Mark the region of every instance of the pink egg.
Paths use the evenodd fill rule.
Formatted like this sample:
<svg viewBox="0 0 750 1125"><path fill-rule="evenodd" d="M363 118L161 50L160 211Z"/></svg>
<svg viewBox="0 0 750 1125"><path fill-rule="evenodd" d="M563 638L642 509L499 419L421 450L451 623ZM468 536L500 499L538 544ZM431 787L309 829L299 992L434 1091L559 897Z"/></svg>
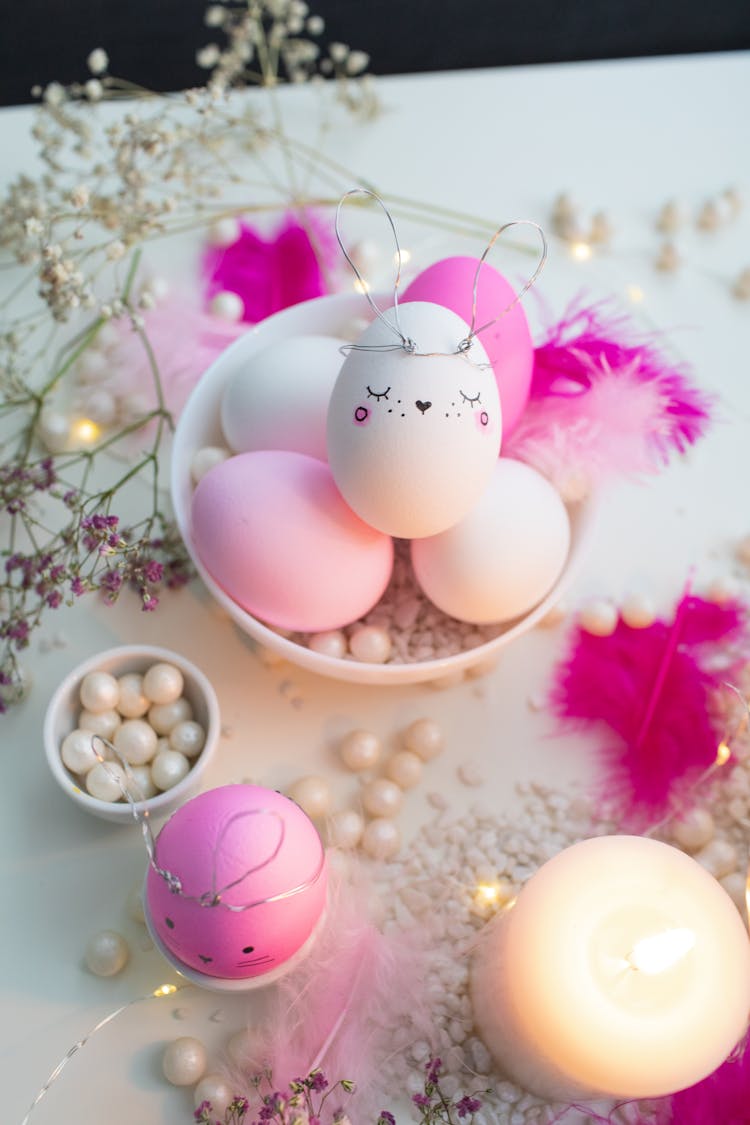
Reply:
<svg viewBox="0 0 750 1125"><path fill-rule="evenodd" d="M393 561L393 540L370 527L351 511L337 490L328 465L306 455L287 451L256 451L237 455L212 468L199 482L192 501L193 536L198 555L216 582L246 611L277 627L308 632L320 632L345 626L369 611L381 596L389 580Z"/></svg>
<svg viewBox="0 0 750 1125"><path fill-rule="evenodd" d="M479 337L490 359L497 383L502 408L503 440L513 430L523 411L529 396L533 366L534 348L525 314L520 301ZM472 319L472 294L478 259L467 257L453 257L441 260L428 267L412 281L403 294L402 302L421 301L436 303L453 310L469 325ZM516 296L515 291L497 270L485 262L479 273L477 288L477 306L475 326L479 327L501 314Z"/></svg>
<svg viewBox="0 0 750 1125"><path fill-rule="evenodd" d="M163 951L178 968L185 966L211 978L246 979L277 973L310 939L325 908L327 879L324 849L316 828L299 806L277 792L256 786L239 784L212 789L187 802L166 822L156 841L155 860L162 874L149 867L144 894L148 925Z"/></svg>

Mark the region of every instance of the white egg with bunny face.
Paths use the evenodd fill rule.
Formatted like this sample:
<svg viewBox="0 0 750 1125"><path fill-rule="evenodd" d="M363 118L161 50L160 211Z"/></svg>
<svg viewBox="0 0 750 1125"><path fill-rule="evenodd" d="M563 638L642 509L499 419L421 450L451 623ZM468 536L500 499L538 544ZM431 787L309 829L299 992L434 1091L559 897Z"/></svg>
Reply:
<svg viewBox="0 0 750 1125"><path fill-rule="evenodd" d="M470 333L469 326L450 309L424 302L411 302L390 310L367 328L346 358L331 395L327 423L328 458L335 482L349 506L367 523L384 533L408 539L435 535L459 522L476 502L491 477L501 444L501 410L497 386L486 352L476 337L466 351L457 350ZM413 353L400 345L400 335L416 344Z"/></svg>

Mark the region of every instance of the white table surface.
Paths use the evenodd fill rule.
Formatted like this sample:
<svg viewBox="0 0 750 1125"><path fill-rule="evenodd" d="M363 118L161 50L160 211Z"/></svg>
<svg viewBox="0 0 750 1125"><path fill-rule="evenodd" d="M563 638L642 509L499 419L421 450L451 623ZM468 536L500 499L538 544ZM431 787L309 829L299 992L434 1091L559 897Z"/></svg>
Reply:
<svg viewBox="0 0 750 1125"><path fill-rule="evenodd" d="M579 290L623 298L629 284L645 293L637 316L670 332L670 342L692 363L698 383L721 397L720 419L695 452L646 485L619 485L607 498L588 560L569 599L571 606L596 593L618 598L634 588L646 589L666 612L677 597L692 565L698 587L733 570L732 545L750 530L746 483L750 476L750 383L747 354L750 304L731 297L731 281L750 264L750 208L714 235L689 229L679 240L685 264L674 274L657 273L652 264L659 244L653 217L666 198L680 198L693 212L728 186L750 189L747 107L750 96L749 54L524 68L392 78L379 83L386 113L368 125L347 124L327 139L328 151L382 190L476 213L498 223L523 215L547 223L552 200L565 189L588 211L606 209L616 231L612 249L587 263L575 263L557 240L540 289L556 313ZM301 773L322 772L342 799L352 783L335 764L335 737L354 726L368 727L390 741L406 723L426 713L444 725L448 749L431 768L430 783L409 794L401 823L405 836L428 817L427 789L444 791L458 811L476 796L456 783L456 767L470 759L488 778L483 797L511 809L516 781L543 777L564 786L588 770L585 740L549 739L550 718L528 706L544 690L563 632L538 630L517 642L488 677L439 692L425 686L378 689L323 680L289 665L267 667L197 585L164 601L156 615L141 614L126 598L113 610L90 603L53 615L28 652L35 683L29 700L0 722L5 775L0 832L2 924L2 1121L17 1124L48 1073L73 1042L113 1008L174 978L156 951L144 949L143 931L125 913L125 895L143 874L144 856L138 832L87 818L60 792L46 771L40 727L47 699L62 675L80 659L119 642L163 643L201 664L216 685L227 734L205 785L249 779L281 789ZM191 1097L167 1086L159 1073L160 1047L166 1040L189 1033L217 1046L245 1020L243 1002L192 991L179 1001L186 1018L175 1020L176 1000L134 1006L76 1056L35 1112L33 1123L181 1125L191 1119ZM85 971L81 956L89 935L102 927L121 929L133 946L132 962L120 977L102 981ZM5 175L32 167L29 109L0 112ZM304 135L311 110L309 91L294 90L281 102L292 130ZM443 254L451 239L406 226L401 237L426 259L433 245Z"/></svg>

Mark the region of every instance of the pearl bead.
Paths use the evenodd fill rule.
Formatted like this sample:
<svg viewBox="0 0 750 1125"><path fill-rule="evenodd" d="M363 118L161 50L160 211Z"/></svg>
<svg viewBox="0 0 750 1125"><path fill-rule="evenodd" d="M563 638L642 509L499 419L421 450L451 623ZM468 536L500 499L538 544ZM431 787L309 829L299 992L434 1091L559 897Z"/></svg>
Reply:
<svg viewBox="0 0 750 1125"><path fill-rule="evenodd" d="M131 777L128 782L128 790L132 798L138 802L149 799L155 796L158 791L153 781L150 766L145 765L140 765L132 766L130 770Z"/></svg>
<svg viewBox="0 0 750 1125"><path fill-rule="evenodd" d="M182 673L173 665L166 663L157 663L149 668L144 676L143 685L143 692L152 703L163 704L170 703L178 699L182 695L184 684Z"/></svg>
<svg viewBox="0 0 750 1125"><path fill-rule="evenodd" d="M328 824L328 838L330 845L344 849L353 849L360 843L364 830L364 821L361 815L354 810L343 810L333 815Z"/></svg>
<svg viewBox="0 0 750 1125"><path fill-rule="evenodd" d="M116 730L113 741L115 748L130 765L141 765L150 761L156 753L157 734L149 723L142 719L127 719Z"/></svg>
<svg viewBox="0 0 750 1125"><path fill-rule="evenodd" d="M613 634L617 626L618 620L618 613L616 607L610 602L598 599L590 602L579 612L579 625L585 631L596 636L609 636Z"/></svg>
<svg viewBox="0 0 750 1125"><path fill-rule="evenodd" d="M357 661L381 664L387 661L391 652L391 639L389 633L383 628L376 626L361 626L352 633L349 639L349 648L352 655Z"/></svg>
<svg viewBox="0 0 750 1125"><path fill-rule="evenodd" d="M151 764L151 775L154 783L159 790L165 791L175 786L190 772L190 763L184 755L174 750L167 750L159 753L155 756Z"/></svg>
<svg viewBox="0 0 750 1125"><path fill-rule="evenodd" d="M245 312L244 303L239 295L231 291L224 291L216 294L210 302L209 307L211 314L224 321L236 323L242 320Z"/></svg>
<svg viewBox="0 0 750 1125"><path fill-rule="evenodd" d="M308 641L308 647L318 654L341 659L346 655L347 643L344 634L339 630L332 630L311 635Z"/></svg>
<svg viewBox="0 0 750 1125"><path fill-rule="evenodd" d="M190 758L198 757L205 744L206 736L203 727L197 722L190 720L186 720L177 723L170 731L169 740L171 748Z"/></svg>
<svg viewBox="0 0 750 1125"><path fill-rule="evenodd" d="M116 708L119 696L119 689L116 679L107 672L91 672L84 677L80 686L80 700L83 707L90 712L96 713Z"/></svg>
<svg viewBox="0 0 750 1125"><path fill-rule="evenodd" d="M748 909L747 902L747 876L739 872L733 872L721 878L720 883L723 888L734 902L740 911L744 918L747 916Z"/></svg>
<svg viewBox="0 0 750 1125"><path fill-rule="evenodd" d="M104 930L92 936L87 945L85 951L85 962L89 970L94 974L101 977L109 977L115 975L121 971L129 960L129 948L124 938L117 932L110 930Z"/></svg>
<svg viewBox="0 0 750 1125"><path fill-rule="evenodd" d="M430 760L440 753L444 744L444 738L442 730L436 721L428 718L420 718L409 725L404 733L403 741L405 748L413 752L424 761Z"/></svg>
<svg viewBox="0 0 750 1125"><path fill-rule="evenodd" d="M377 818L370 821L365 828L362 840L363 849L371 858L383 860L390 857L396 853L400 846L400 834L397 826L391 819Z"/></svg>
<svg viewBox="0 0 750 1125"><path fill-rule="evenodd" d="M143 676L136 673L128 673L118 678L119 698L116 707L120 714L126 718L140 718L148 711L149 701L143 692Z"/></svg>
<svg viewBox="0 0 750 1125"><path fill-rule="evenodd" d="M228 216L214 221L208 229L208 240L210 245L218 247L225 247L230 245L237 241L240 236L241 232L239 221L234 217Z"/></svg>
<svg viewBox="0 0 750 1125"><path fill-rule="evenodd" d="M169 703L159 704L153 704L150 708L148 714L148 720L158 735L168 735L177 724L193 719L193 712L191 704L183 695L180 698Z"/></svg>
<svg viewBox="0 0 750 1125"><path fill-rule="evenodd" d="M195 1085L205 1074L207 1059L205 1047L198 1039L186 1036L177 1039L168 1044L164 1052L162 1063L163 1072L166 1078L172 1085L179 1086Z"/></svg>
<svg viewBox="0 0 750 1125"><path fill-rule="evenodd" d="M89 794L96 799L111 803L121 800L126 782L126 775L124 769L116 762L109 762L105 763L98 762L86 775L86 788Z"/></svg>
<svg viewBox="0 0 750 1125"><path fill-rule="evenodd" d="M398 813L403 803L403 792L394 782L386 778L377 778L367 783L362 789L362 802L366 811L373 817L392 817Z"/></svg>
<svg viewBox="0 0 750 1125"><path fill-rule="evenodd" d="M76 729L66 736L61 747L61 757L64 765L73 773L83 775L87 774L99 761L92 745L92 732L79 729Z"/></svg>
<svg viewBox="0 0 750 1125"><path fill-rule="evenodd" d="M416 786L421 780L423 769L423 763L419 756L409 749L395 752L386 762L385 769L386 776L402 789L410 789Z"/></svg>
<svg viewBox="0 0 750 1125"><path fill-rule="evenodd" d="M45 408L41 413L37 427L39 439L50 452L62 452L67 448L70 437L70 419L60 412L50 408Z"/></svg>
<svg viewBox="0 0 750 1125"><path fill-rule="evenodd" d="M216 1114L218 1120L223 1117L229 1104L233 1099L232 1091L219 1073L208 1073L196 1085L193 1096L196 1109L200 1106L203 1101L211 1102L212 1114Z"/></svg>
<svg viewBox="0 0 750 1125"><path fill-rule="evenodd" d="M107 390L103 388L88 391L85 397L81 412L84 417L101 426L107 426L113 422L116 417L117 409L114 396Z"/></svg>
<svg viewBox="0 0 750 1125"><path fill-rule="evenodd" d="M145 923L145 918L143 904L143 884L140 882L131 887L126 900L126 909L130 918L140 923Z"/></svg>
<svg viewBox="0 0 750 1125"><path fill-rule="evenodd" d="M381 757L382 747L380 740L376 734L362 729L356 729L347 734L340 744L340 753L342 760L347 767L354 772L369 769L375 766Z"/></svg>
<svg viewBox="0 0 750 1125"><path fill-rule="evenodd" d="M700 807L693 807L675 817L671 824L671 834L676 843L688 851L693 852L703 847L713 839L714 833L714 821L712 815L707 809Z"/></svg>
<svg viewBox="0 0 750 1125"><path fill-rule="evenodd" d="M289 789L287 795L294 801L311 817L321 817L327 814L331 806L331 796L329 784L320 776L310 775L298 779Z"/></svg>
<svg viewBox="0 0 750 1125"><path fill-rule="evenodd" d="M208 446L197 450L192 459L190 469L192 480L196 484L214 467L228 459L229 453L226 449L213 446Z"/></svg>
<svg viewBox="0 0 750 1125"><path fill-rule="evenodd" d="M92 734L97 734L111 742L121 723L121 718L116 710L108 710L96 713L84 709L80 713L78 720L78 725L80 729L88 731Z"/></svg>
<svg viewBox="0 0 750 1125"><path fill-rule="evenodd" d="M85 384L96 383L106 378L110 374L111 365L108 359L102 352L90 346L80 358L77 365L78 382Z"/></svg>
<svg viewBox="0 0 750 1125"><path fill-rule="evenodd" d="M620 613L623 622L631 628L636 629L642 629L647 628L653 624L656 618L656 611L652 599L642 594L631 594L622 603Z"/></svg>
<svg viewBox="0 0 750 1125"><path fill-rule="evenodd" d="M738 861L736 849L727 841L715 838L693 857L718 880L736 870Z"/></svg>

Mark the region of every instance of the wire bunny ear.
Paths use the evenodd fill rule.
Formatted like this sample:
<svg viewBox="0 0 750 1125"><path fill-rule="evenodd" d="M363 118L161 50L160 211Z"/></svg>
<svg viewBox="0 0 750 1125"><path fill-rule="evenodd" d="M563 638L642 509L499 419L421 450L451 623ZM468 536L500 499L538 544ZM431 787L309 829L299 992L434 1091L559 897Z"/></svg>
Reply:
<svg viewBox="0 0 750 1125"><path fill-rule="evenodd" d="M398 295L401 278L401 250L392 216L380 196L371 190L364 188L355 188L346 192L341 198L337 206L335 218L335 233L340 248L347 262L353 271L368 302L375 315L400 339L400 347L412 354L416 349L416 344L402 332L399 319ZM394 281L393 298L394 322L387 319L370 296L370 288L344 245L340 225L341 212L346 201L357 195L365 196L374 200L382 209L390 227L396 249L395 259L396 263L396 273Z"/></svg>
<svg viewBox="0 0 750 1125"><path fill-rule="evenodd" d="M509 313L522 299L539 277L546 264L548 253L548 244L543 230L539 224L532 220L519 219L510 221L500 226L493 234L478 262L473 281L471 318L469 334L459 343L458 351L465 351L469 349L474 339ZM476 324L478 283L481 270L495 244L505 231L518 226L530 226L538 233L541 243L541 254L535 270L515 297L493 318L477 328Z"/></svg>

